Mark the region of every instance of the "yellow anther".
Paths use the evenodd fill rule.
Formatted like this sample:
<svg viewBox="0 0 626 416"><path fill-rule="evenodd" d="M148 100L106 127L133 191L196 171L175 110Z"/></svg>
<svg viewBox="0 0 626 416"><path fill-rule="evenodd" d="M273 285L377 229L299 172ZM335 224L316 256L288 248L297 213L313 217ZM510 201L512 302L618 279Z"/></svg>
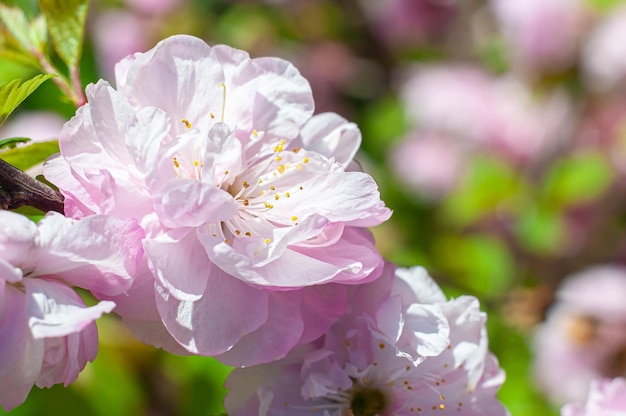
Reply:
<svg viewBox="0 0 626 416"><path fill-rule="evenodd" d="M232 242L228 239L226 239L223 241L227 244L230 244Z"/></svg>
<svg viewBox="0 0 626 416"><path fill-rule="evenodd" d="M216 118L215 117L214 113L210 112L210 118L212 119Z"/></svg>
<svg viewBox="0 0 626 416"><path fill-rule="evenodd" d="M275 195L275 200L278 200L280 197L278 193L276 194Z"/></svg>
<svg viewBox="0 0 626 416"><path fill-rule="evenodd" d="M196 167L200 165L200 162L198 160L194 160L193 163L195 167L196 165Z"/></svg>
<svg viewBox="0 0 626 416"><path fill-rule="evenodd" d="M264 206L269 209L272 209L273 207L273 205L267 202L264 202Z"/></svg>
<svg viewBox="0 0 626 416"><path fill-rule="evenodd" d="M276 189L274 185L270 186L270 189L274 191L276 190L274 189Z"/></svg>
<svg viewBox="0 0 626 416"><path fill-rule="evenodd" d="M240 236L241 232L240 230L236 230L235 232L238 236L239 234Z"/></svg>
<svg viewBox="0 0 626 416"><path fill-rule="evenodd" d="M180 167L180 163L178 161L176 157L175 158L174 156L173 161L175 168L179 168Z"/></svg>
<svg viewBox="0 0 626 416"><path fill-rule="evenodd" d="M261 190L259 194L260 195L264 195L266 191L265 190Z"/></svg>
<svg viewBox="0 0 626 416"><path fill-rule="evenodd" d="M187 119L183 118L182 120L181 118L181 122L185 125L186 128L191 129L192 127L192 125Z"/></svg>
<svg viewBox="0 0 626 416"><path fill-rule="evenodd" d="M255 137L259 136L258 135L258 131L254 129L252 131L252 135Z"/></svg>
<svg viewBox="0 0 626 416"><path fill-rule="evenodd" d="M226 169L224 172L225 175L228 175L229 173L228 169L227 171Z"/></svg>
<svg viewBox="0 0 626 416"><path fill-rule="evenodd" d="M249 184L245 181L243 181L243 186L244 188L248 188L249 186Z"/></svg>
<svg viewBox="0 0 626 416"><path fill-rule="evenodd" d="M444 401L445 399L446 398L442 395L439 396L441 397L439 397L441 401Z"/></svg>
<svg viewBox="0 0 626 416"><path fill-rule="evenodd" d="M439 410L443 411L445 408L444 404L440 404L439 406Z"/></svg>
<svg viewBox="0 0 626 416"><path fill-rule="evenodd" d="M243 202L244 206L248 206L249 204L249 200L247 199L246 198Z"/></svg>
<svg viewBox="0 0 626 416"><path fill-rule="evenodd" d="M264 240L266 244L268 244L272 241L268 238L265 238Z"/></svg>
<svg viewBox="0 0 626 416"><path fill-rule="evenodd" d="M285 195L288 199L290 197L290 193L289 192L285 192Z"/></svg>
<svg viewBox="0 0 626 416"><path fill-rule="evenodd" d="M277 170L281 175L285 170L285 165L281 165L283 164L277 166Z"/></svg>
<svg viewBox="0 0 626 416"><path fill-rule="evenodd" d="M298 217L296 216L292 216L291 219L293 221L297 221Z"/></svg>
<svg viewBox="0 0 626 416"><path fill-rule="evenodd" d="M256 182L259 184L260 184L264 181L261 179L260 179Z"/></svg>
<svg viewBox="0 0 626 416"><path fill-rule="evenodd" d="M282 157L280 156L278 156L274 159L277 161L281 161L282 159Z"/></svg>
<svg viewBox="0 0 626 416"><path fill-rule="evenodd" d="M296 167L298 171L299 170L302 170L302 165L301 163L297 163Z"/></svg>
<svg viewBox="0 0 626 416"><path fill-rule="evenodd" d="M306 156L303 160L303 164L304 162L305 164L309 162L308 156L307 158Z"/></svg>

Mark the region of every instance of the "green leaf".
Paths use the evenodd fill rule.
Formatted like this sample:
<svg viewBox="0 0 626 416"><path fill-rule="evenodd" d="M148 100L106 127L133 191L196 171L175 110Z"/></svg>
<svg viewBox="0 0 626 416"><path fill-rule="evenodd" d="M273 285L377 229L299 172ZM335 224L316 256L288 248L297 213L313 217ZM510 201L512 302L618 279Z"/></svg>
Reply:
<svg viewBox="0 0 626 416"><path fill-rule="evenodd" d="M532 206L528 205L525 210L519 210L519 220L516 226L516 234L524 247L532 251L542 254L554 254L564 247L566 235L566 227L564 222L563 213L546 206Z"/></svg>
<svg viewBox="0 0 626 416"><path fill-rule="evenodd" d="M9 138L0 140L0 149L4 147L8 147L10 148L15 146L16 144L21 143L26 143L31 140L30 139L22 137L12 137L14 138Z"/></svg>
<svg viewBox="0 0 626 416"><path fill-rule="evenodd" d="M42 84L46 80L51 78L55 75L49 74L40 74L29 80L23 81L18 79L0 85L0 125L2 125L8 116L18 107L20 103Z"/></svg>
<svg viewBox="0 0 626 416"><path fill-rule="evenodd" d="M47 26L44 16L38 16L31 23L21 9L0 4L0 20L4 25L9 33L13 38L22 52L30 56L32 61L37 62L37 59L32 58L33 52L43 53L47 43ZM3 49L11 44L3 39Z"/></svg>
<svg viewBox="0 0 626 416"><path fill-rule="evenodd" d="M548 174L544 189L545 196L558 207L579 204L593 201L604 193L612 182L614 175L608 163L600 153L581 153L563 159L554 165Z"/></svg>
<svg viewBox="0 0 626 416"><path fill-rule="evenodd" d="M88 0L39 0L40 9L45 17L48 25L48 29L55 49L70 70L71 71L77 68L82 51L82 46L84 31L84 26L87 14Z"/></svg>
<svg viewBox="0 0 626 416"><path fill-rule="evenodd" d="M601 12L611 12L615 8L622 4L626 3L626 0L587 0L587 3L593 8Z"/></svg>
<svg viewBox="0 0 626 416"><path fill-rule="evenodd" d="M58 142L54 141L44 142L33 143L27 146L11 149L0 153L0 158L16 167L17 169L25 170L45 161L49 156L59 151Z"/></svg>
<svg viewBox="0 0 626 416"><path fill-rule="evenodd" d="M8 31L17 41L24 51L28 51L32 48L30 37L30 25L26 16L22 10L16 7L11 7L0 3L0 20L4 25Z"/></svg>
<svg viewBox="0 0 626 416"><path fill-rule="evenodd" d="M494 213L499 209L507 208L507 201L515 198L523 188L520 179L514 169L504 161L484 156L480 156L472 160L459 188L444 201L442 213L445 219L459 226L465 226Z"/></svg>
<svg viewBox="0 0 626 416"><path fill-rule="evenodd" d="M434 249L434 255L440 267L444 268L447 275L455 282L458 287L471 291L475 295L485 298L494 298L502 295L511 284L514 276L514 260L504 244L498 240L489 236L479 235L461 237L452 235L441 237L436 243Z"/></svg>

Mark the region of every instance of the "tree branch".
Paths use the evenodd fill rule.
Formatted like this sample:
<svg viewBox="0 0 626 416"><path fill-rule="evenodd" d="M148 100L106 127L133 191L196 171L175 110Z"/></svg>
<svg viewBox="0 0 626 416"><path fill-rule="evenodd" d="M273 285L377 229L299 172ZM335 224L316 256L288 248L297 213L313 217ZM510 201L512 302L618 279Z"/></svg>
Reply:
<svg viewBox="0 0 626 416"><path fill-rule="evenodd" d="M41 182L37 180L3 160L0 158L0 208L5 209L15 209L25 205L32 206L45 212L50 211L55 211L64 214L63 196L58 192Z"/></svg>

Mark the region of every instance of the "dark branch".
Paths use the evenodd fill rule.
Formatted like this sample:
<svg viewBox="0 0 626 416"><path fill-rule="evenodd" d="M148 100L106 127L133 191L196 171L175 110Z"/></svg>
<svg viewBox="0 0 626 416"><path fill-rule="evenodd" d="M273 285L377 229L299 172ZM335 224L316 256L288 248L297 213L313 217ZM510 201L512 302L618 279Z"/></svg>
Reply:
<svg viewBox="0 0 626 416"><path fill-rule="evenodd" d="M64 214L63 196L58 192L41 182L33 178L0 158L0 208L5 209L15 209L25 205L32 206L45 212L50 211L55 211Z"/></svg>

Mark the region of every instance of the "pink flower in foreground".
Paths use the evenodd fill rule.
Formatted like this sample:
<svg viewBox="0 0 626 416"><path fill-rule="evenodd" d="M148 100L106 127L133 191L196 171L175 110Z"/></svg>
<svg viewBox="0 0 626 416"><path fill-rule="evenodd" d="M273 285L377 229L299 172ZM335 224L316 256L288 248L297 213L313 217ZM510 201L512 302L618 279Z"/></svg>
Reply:
<svg viewBox="0 0 626 416"><path fill-rule="evenodd" d="M251 59L245 52L225 46L210 47L198 38L180 35L165 39L150 51L127 58L116 66L117 91L104 81L87 87L88 101L66 125L60 136L61 155L48 161L43 171L65 196L66 214L77 218L99 212L138 220L147 233L144 247L154 276L139 279L126 302L133 313L120 306L117 311L127 320L144 322L130 327L141 340L161 346L167 334L157 327L163 323L170 334L190 352L208 355L223 354L220 359L238 365L260 363L283 356L296 345L319 337L345 309L345 288L326 283L358 284L377 278L383 263L364 227L380 224L391 214L381 201L375 181L365 173L346 171L362 140L358 128L335 114L313 115L313 99L308 83L290 63L276 58ZM157 313L140 316L137 305Z"/></svg>
<svg viewBox="0 0 626 416"><path fill-rule="evenodd" d="M394 273L393 267L388 266L383 276L376 281L356 288L352 298L352 311L340 319L324 336L313 343L299 347L281 361L233 371L226 383L229 390L225 403L226 410L232 416L270 415L281 416L311 415L328 416L361 415L473 415L496 416L509 414L495 396L505 378L495 358L488 352L484 313L480 312L477 299L467 296L448 301L434 281L421 268L399 269Z"/></svg>
<svg viewBox="0 0 626 416"><path fill-rule="evenodd" d="M568 278L557 293L557 303L549 310L548 320L537 330L535 346L535 374L539 387L555 402L559 404L579 400L585 397L592 381L597 378L614 377L623 374L626 369L623 356L626 345L626 305L624 301L626 294L626 268L615 266L598 266L583 271Z"/></svg>
<svg viewBox="0 0 626 416"><path fill-rule="evenodd" d="M561 411L561 416L626 416L626 380L621 377L613 379L599 379L592 381L588 397L584 404L578 403L571 403L563 407Z"/></svg>
<svg viewBox="0 0 626 416"><path fill-rule="evenodd" d="M126 290L130 286L137 256L140 252L141 229L131 221L95 216L76 222L55 213L48 214L37 226L25 217L8 211L0 211L0 404L6 411L22 403L35 383L38 387L49 387L58 383L71 384L88 361L93 361L97 352L98 337L94 320L113 309L114 302L104 301L87 308L83 301L68 284L77 286L105 294L114 295Z"/></svg>

